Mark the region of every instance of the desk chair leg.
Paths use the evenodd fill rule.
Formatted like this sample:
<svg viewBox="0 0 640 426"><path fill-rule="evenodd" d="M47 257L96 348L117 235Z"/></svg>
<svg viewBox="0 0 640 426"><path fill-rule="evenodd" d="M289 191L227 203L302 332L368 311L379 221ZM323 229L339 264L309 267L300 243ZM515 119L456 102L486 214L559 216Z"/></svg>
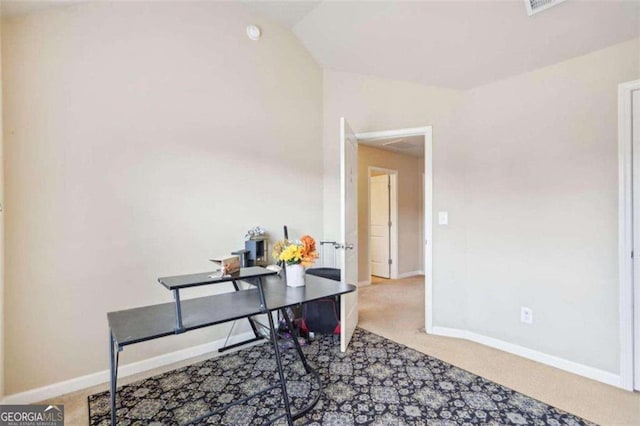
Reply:
<svg viewBox="0 0 640 426"><path fill-rule="evenodd" d="M119 357L119 348L116 348L116 343L113 337L111 330L109 330L110 344L110 397L111 419L111 425L114 426L116 425L116 395L117 377L117 373Z"/></svg>
<svg viewBox="0 0 640 426"><path fill-rule="evenodd" d="M299 357L304 367L307 374L311 373L311 368L307 362L306 358L303 353L297 336L295 335L293 326L291 321L286 311L286 308L281 310L281 311L284 318L287 326L291 333L293 342Z"/></svg>
<svg viewBox="0 0 640 426"><path fill-rule="evenodd" d="M274 348L276 362L278 370L285 411L288 425L293 426L293 418L291 412L288 395L286 387L286 381L282 365L278 343L277 330L274 325L274 322L272 317L271 312L267 312L267 315L269 322L271 334L272 344Z"/></svg>

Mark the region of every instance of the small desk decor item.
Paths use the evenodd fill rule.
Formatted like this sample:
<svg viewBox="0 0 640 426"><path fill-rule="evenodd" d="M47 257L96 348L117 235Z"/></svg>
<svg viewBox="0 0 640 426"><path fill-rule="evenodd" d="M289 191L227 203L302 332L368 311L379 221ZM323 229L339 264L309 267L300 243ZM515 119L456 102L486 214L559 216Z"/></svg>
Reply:
<svg viewBox="0 0 640 426"><path fill-rule="evenodd" d="M245 237L245 241L247 241L253 239L257 239L260 237L264 237L266 233L264 229L260 226L256 226L256 227L250 229L246 232Z"/></svg>
<svg viewBox="0 0 640 426"><path fill-rule="evenodd" d="M227 276L234 273L239 271L241 266L240 260L240 256L226 256L222 257L215 258L210 260L215 263L220 267L220 272L221 276Z"/></svg>
<svg viewBox="0 0 640 426"><path fill-rule="evenodd" d="M313 265L318 257L315 240L310 235L303 235L299 241L293 241L286 239L275 243L273 249L273 257L280 262L284 263L286 274L286 282L288 287L297 287L305 285L304 276L304 268Z"/></svg>
<svg viewBox="0 0 640 426"><path fill-rule="evenodd" d="M246 256L246 266L267 266L268 262L268 238L264 229L259 226L257 226L248 230L245 236L245 248L248 252Z"/></svg>

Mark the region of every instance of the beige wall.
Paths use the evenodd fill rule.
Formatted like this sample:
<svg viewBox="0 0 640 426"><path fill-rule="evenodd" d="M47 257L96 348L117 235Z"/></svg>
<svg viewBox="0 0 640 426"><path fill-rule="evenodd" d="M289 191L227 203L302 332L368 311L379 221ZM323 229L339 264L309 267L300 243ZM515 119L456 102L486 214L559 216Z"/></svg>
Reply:
<svg viewBox="0 0 640 426"><path fill-rule="evenodd" d="M469 330L614 373L619 371L619 339L617 249L618 164L617 155L617 84L640 77L638 66L640 47L638 39L473 90L467 93L469 129L466 169L467 181L467 260L468 278L466 311ZM534 325L522 325L519 318L521 305L533 308Z"/></svg>
<svg viewBox="0 0 640 426"><path fill-rule="evenodd" d="M434 217L440 209L449 212L450 226L434 228L434 244L437 248L433 258L434 293L439 303L434 307L434 317L439 325L464 328L466 319L460 315L459 301L465 290L465 278L464 255L459 248L465 246L464 199L464 141L461 125L462 121L461 114L464 98L464 92L425 86L418 84L325 70L323 74L324 131L323 135L324 175L324 225L325 239L339 238L340 221L339 214L339 117L346 117L354 131L361 132L388 130L433 125L433 177Z"/></svg>
<svg viewBox="0 0 640 426"><path fill-rule="evenodd" d="M466 92L459 92L346 73L324 71L324 236L336 237L339 229L338 118L344 115L356 132L433 125L434 141L433 193L434 201L433 307L434 325L468 330L608 372L618 373L617 193L617 84L639 78L639 40L634 40ZM520 323L520 306L528 306L534 310L534 324L530 326ZM437 211L449 211L449 226L437 226Z"/></svg>
<svg viewBox="0 0 640 426"><path fill-rule="evenodd" d="M369 214L368 183L369 179L368 170L372 166L396 170L398 178L398 270L399 274L407 273L421 270L423 265L421 254L421 229L422 215L421 196L422 186L421 181L424 168L424 159L383 150L360 144L358 149L358 282L369 281L369 235L368 222Z"/></svg>
<svg viewBox="0 0 640 426"><path fill-rule="evenodd" d="M170 294L156 283L157 276L210 270L209 257L243 247L243 235L248 228L260 224L280 237L282 223L290 225L292 234L322 235L321 95L322 75L317 65L289 31L250 13L237 3L155 3L116 2L75 6L6 21L2 28L5 115L7 252L5 345L6 393L11 394L109 368L106 311L172 300ZM122 352L122 364L225 336L230 324L137 345ZM265 37L257 43L249 41L244 29L250 22L261 26Z"/></svg>

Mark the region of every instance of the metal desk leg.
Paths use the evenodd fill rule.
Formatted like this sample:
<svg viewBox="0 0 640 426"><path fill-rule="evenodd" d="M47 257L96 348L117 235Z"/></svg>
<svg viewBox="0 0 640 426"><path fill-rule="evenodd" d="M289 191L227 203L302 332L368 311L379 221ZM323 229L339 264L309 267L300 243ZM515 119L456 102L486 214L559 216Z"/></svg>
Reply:
<svg viewBox="0 0 640 426"><path fill-rule="evenodd" d="M247 318L249 322L255 337L261 339L262 337L259 333L252 317ZM236 280L232 280L235 291L241 291L239 286Z"/></svg>
<svg viewBox="0 0 640 426"><path fill-rule="evenodd" d="M265 296L264 294L263 283L262 277L258 277L257 280L257 284L259 297L260 305L260 310L265 313L267 312L267 306Z"/></svg>
<svg viewBox="0 0 640 426"><path fill-rule="evenodd" d="M230 345L226 345L218 349L219 353L250 343L252 343L263 339L263 336L259 333L256 325L252 317L247 317L253 332L254 337L241 342L235 343ZM235 291L241 291L241 290L236 280L232 281ZM229 338L231 331L227 337L227 339Z"/></svg>
<svg viewBox="0 0 640 426"><path fill-rule="evenodd" d="M294 329L291 321L286 311L286 308L282 308L281 311L286 323L288 328L291 332L293 342L299 357L304 367L307 374L311 373L312 370L307 361L302 350L299 342L297 337L293 331Z"/></svg>
<svg viewBox="0 0 640 426"><path fill-rule="evenodd" d="M182 320L181 302L180 299L179 289L178 289L173 290L173 291L175 303L175 307L176 323L175 332L176 334L185 332L183 325Z"/></svg>
<svg viewBox="0 0 640 426"><path fill-rule="evenodd" d="M116 395L117 379L117 375L119 356L120 349L116 347L117 345L114 339L111 329L109 330L110 350L110 397L111 419L111 425L114 426L116 425Z"/></svg>
<svg viewBox="0 0 640 426"><path fill-rule="evenodd" d="M281 387L281 389L288 425L293 426L293 418L291 412L286 385L286 381L284 373L278 345L277 329L275 328L273 319L271 313L267 311L267 316L269 321L272 343L274 349L276 362L278 370Z"/></svg>

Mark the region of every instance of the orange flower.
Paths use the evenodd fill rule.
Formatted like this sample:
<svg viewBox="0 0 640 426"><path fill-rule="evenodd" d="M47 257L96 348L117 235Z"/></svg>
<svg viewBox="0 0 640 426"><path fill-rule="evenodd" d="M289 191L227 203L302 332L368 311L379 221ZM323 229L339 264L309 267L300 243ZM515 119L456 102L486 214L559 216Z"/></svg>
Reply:
<svg viewBox="0 0 640 426"><path fill-rule="evenodd" d="M316 242L312 237L308 235L303 235L300 240L302 244L302 263L304 267L312 266L315 262L318 257L316 250Z"/></svg>
<svg viewBox="0 0 640 426"><path fill-rule="evenodd" d="M315 252L315 245L316 245L315 241L312 237L308 235L305 235L301 237L300 241L302 242L303 246L303 255L306 255L312 252Z"/></svg>

